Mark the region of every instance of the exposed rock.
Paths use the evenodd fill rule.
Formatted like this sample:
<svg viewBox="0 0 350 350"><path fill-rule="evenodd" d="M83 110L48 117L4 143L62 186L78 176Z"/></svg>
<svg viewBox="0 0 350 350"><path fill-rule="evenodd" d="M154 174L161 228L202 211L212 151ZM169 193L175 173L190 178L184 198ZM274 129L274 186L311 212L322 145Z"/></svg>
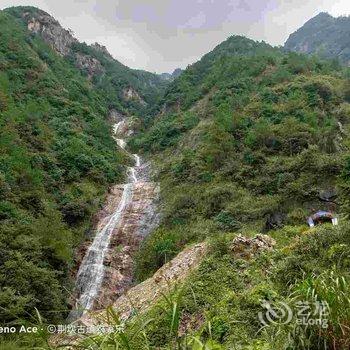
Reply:
<svg viewBox="0 0 350 350"><path fill-rule="evenodd" d="M107 57L111 59L113 59L112 55L109 53L106 47L96 42L95 43L91 45L91 47L98 51L102 53Z"/></svg>
<svg viewBox="0 0 350 350"><path fill-rule="evenodd" d="M123 99L127 101L133 100L145 106L146 104L146 103L141 97L136 90L131 87L129 87L123 89L122 94Z"/></svg>
<svg viewBox="0 0 350 350"><path fill-rule="evenodd" d="M136 313L143 313L153 304L178 283L183 282L188 276L201 262L207 250L207 243L204 242L187 248L180 253L172 260L157 271L154 276L137 285L121 296L113 305L113 309L120 315L121 319L126 320ZM105 310L89 312L76 322L87 326L94 325L105 324L107 323Z"/></svg>
<svg viewBox="0 0 350 350"><path fill-rule="evenodd" d="M250 238L239 235L233 240L230 246L230 250L235 257L246 260L250 259L255 255L261 252L261 251L272 250L276 243L274 239L267 235L258 234L254 238Z"/></svg>
<svg viewBox="0 0 350 350"><path fill-rule="evenodd" d="M319 199L323 201L329 202L333 202L337 197L337 193L336 188L333 187L333 188L324 189L319 191Z"/></svg>
<svg viewBox="0 0 350 350"><path fill-rule="evenodd" d="M123 191L123 187L120 185L115 185L110 189L106 199L103 207L98 213L94 215L92 225L93 223L93 230L91 230L92 236L87 239L84 243L79 246L75 253L75 267L72 269L71 274L72 280L76 277L79 267L87 251L93 240L95 232L105 226L108 221L110 217L114 212L118 206L122 196ZM73 307L73 305L77 296L74 293L71 297L70 303Z"/></svg>
<svg viewBox="0 0 350 350"><path fill-rule="evenodd" d="M128 117L124 114L114 109L110 109L108 117L109 119L112 124L117 123L127 118Z"/></svg>
<svg viewBox="0 0 350 350"><path fill-rule="evenodd" d="M282 213L278 212L274 212L267 217L265 225L264 230L267 231L280 228L283 227L285 218L285 215Z"/></svg>
<svg viewBox="0 0 350 350"><path fill-rule="evenodd" d="M101 290L96 306L97 309L106 307L111 304L121 296L131 285L133 280L134 262L134 256L145 236L147 236L158 223L158 216L156 212L156 202L158 195L158 184L147 182L140 182L135 184L133 192L133 198L131 204L126 210L118 227L116 227L111 240L105 262L106 270Z"/></svg>
<svg viewBox="0 0 350 350"><path fill-rule="evenodd" d="M172 81L176 79L178 77L184 72L181 68L178 68L174 70L173 73L162 73L158 75L164 80L167 81Z"/></svg>
<svg viewBox="0 0 350 350"><path fill-rule="evenodd" d="M180 68L178 68L174 70L172 74L172 77L175 78L179 77L179 76L185 71Z"/></svg>
<svg viewBox="0 0 350 350"><path fill-rule="evenodd" d="M285 49L309 54L317 54L324 58L331 59L336 58L344 64L349 65L350 59L350 17L346 16L332 17L329 13L322 12L308 21L304 25L295 32L290 35L284 46Z"/></svg>
<svg viewBox="0 0 350 350"><path fill-rule="evenodd" d="M76 64L79 69L87 73L88 78L91 80L92 76L99 75L104 73L104 69L100 62L96 59L90 56L79 53L76 53Z"/></svg>
<svg viewBox="0 0 350 350"><path fill-rule="evenodd" d="M45 12L41 10L37 10L35 14L28 12L23 12L23 18L27 23L28 30L36 34L40 34L44 41L48 43L57 53L63 56L67 55L70 51L71 45L78 41L73 36L71 31L65 29L60 25L58 21Z"/></svg>
<svg viewBox="0 0 350 350"><path fill-rule="evenodd" d="M112 124L114 124L114 133L115 131L117 137L120 138L125 138L130 136L134 134L137 127L136 123L137 119L133 117L129 117L126 115L118 111L114 110L110 110L109 115L109 119Z"/></svg>

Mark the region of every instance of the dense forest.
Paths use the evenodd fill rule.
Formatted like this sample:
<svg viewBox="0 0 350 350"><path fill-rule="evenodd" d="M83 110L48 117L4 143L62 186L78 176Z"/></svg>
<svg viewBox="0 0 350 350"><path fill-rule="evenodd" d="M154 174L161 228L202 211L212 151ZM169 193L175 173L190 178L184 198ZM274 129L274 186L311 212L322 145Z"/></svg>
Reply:
<svg viewBox="0 0 350 350"><path fill-rule="evenodd" d="M39 10L25 7L0 12L0 249L0 318L6 325L63 323L67 315L69 297L73 287L70 273L74 264L74 249L92 233L92 216L101 206L110 185L124 182L127 167L131 161L112 139L109 111L116 110L138 121L136 133L127 144L131 151L140 153L151 163L155 181L160 183L160 225L143 242L136 258L135 283L143 282L178 254L195 243L206 242L208 250L198 266L181 285L176 285L170 293L142 313L133 315L122 334L102 335L89 338L79 346L84 349L233 349L257 350L280 349L349 349L350 291L350 227L349 223L350 167L349 139L350 125L350 71L336 60L290 52L239 36L232 36L185 70L173 80L125 67L100 48L74 42L65 56L60 55L41 36L29 31L23 12L43 16ZM257 315L265 311L263 300L296 306L298 302L309 302L312 306L307 315L321 319L320 309L313 307L321 301L327 301L327 327L316 324L300 325L295 317L288 323L273 322L264 328ZM41 336L0 337L0 350L48 348L49 335L44 332ZM234 245L235 240L267 239L266 234L272 247L245 257ZM319 209L335 212L340 225L323 224L310 229L305 219ZM82 55L100 69L91 72L80 65ZM122 98L124 89L132 89L133 99ZM120 322L117 314L113 313L115 324Z"/></svg>
<svg viewBox="0 0 350 350"><path fill-rule="evenodd" d="M101 95L91 87L83 76L64 59L59 57L39 38L31 35L14 21L14 17L1 11L0 16L1 35L0 40L0 202L0 259L2 268L0 274L0 318L4 323L16 320L20 322L33 314L34 308L39 308L44 318L55 320L62 319L66 305L67 294L71 287L67 285L69 270L72 266L73 247L82 240L91 224L91 216L98 208L108 186L124 179L124 166L128 160L117 148L111 135L107 117L108 110Z"/></svg>

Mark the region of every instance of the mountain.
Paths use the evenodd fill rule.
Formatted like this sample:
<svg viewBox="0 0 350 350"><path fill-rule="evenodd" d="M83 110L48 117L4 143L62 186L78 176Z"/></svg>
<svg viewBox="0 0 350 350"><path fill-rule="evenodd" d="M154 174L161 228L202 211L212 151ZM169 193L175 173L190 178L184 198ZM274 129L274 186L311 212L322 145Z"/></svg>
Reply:
<svg viewBox="0 0 350 350"><path fill-rule="evenodd" d="M178 77L182 74L183 70L179 68L176 69L172 72L174 73L164 73L160 74L161 78L167 81L171 81L177 78Z"/></svg>
<svg viewBox="0 0 350 350"><path fill-rule="evenodd" d="M0 12L0 239L0 317L3 322L19 322L30 317L38 308L44 320L62 321L66 314L69 293L72 289L71 271L73 266L74 249L85 240L91 229L93 216L103 202L110 185L124 181L128 165L133 161L118 148L111 132L111 107L130 115L136 112L141 116L145 104L150 103L157 93L144 92L159 81L155 75L141 71L135 71L123 66L115 60L100 46L88 47L80 44L51 17L39 10L31 8L12 8ZM91 70L91 75L82 73L87 67L79 66L80 58ZM85 48L91 55L81 53L74 45ZM123 96L123 88L127 88L127 95ZM121 75L117 83L118 71Z"/></svg>
<svg viewBox="0 0 350 350"><path fill-rule="evenodd" d="M350 228L347 220L340 216L341 226L337 228L327 224L310 230L305 219L319 209L349 215L349 154L346 145L349 139L350 113L349 84L342 67L314 57L282 50L238 36L232 36L183 72L167 89L161 102L160 111L149 129L135 137L132 143L135 150L141 150L152 159L161 190L161 225L144 241L138 256L136 273L138 280L147 285L155 272L174 257L176 263L182 251L193 244L207 242L211 247L186 282L169 296L170 300L158 301L148 311L133 320L138 325L153 319L146 331L148 341L154 348L170 346L175 338L169 332L173 324L170 317L176 308L179 334L183 335L178 341L185 350L186 335L195 336L198 343L214 345L219 349L302 349L305 341L331 348L333 343L339 344L339 349L345 349L348 336L343 334L339 325L346 320L349 310L339 319L330 317L328 330L320 333L318 327L302 328L293 321L287 324L270 324L262 333L258 314L263 318L266 313L261 303L265 300L268 305L282 302L294 309L290 295L311 304L310 289L325 300L332 300L333 292L320 286L331 282L332 276L342 276L349 282L348 262L341 258L339 268L332 269L331 251L337 246L349 253ZM335 316L342 306L333 304L330 313ZM257 251L266 245L275 247L261 254ZM141 348L142 337L134 348Z"/></svg>
<svg viewBox="0 0 350 350"><path fill-rule="evenodd" d="M339 59L344 65L350 65L350 17L343 16L337 18L333 17L327 13L322 12L308 21L299 29L290 35L284 46L284 48L288 50L310 54L317 54L324 58L330 59L335 58Z"/></svg>
<svg viewBox="0 0 350 350"><path fill-rule="evenodd" d="M146 350L153 349L349 349L350 289L350 200L350 85L346 68L331 61L274 47L239 36L231 36L175 78L166 81L159 75L128 68L113 58L103 46L80 43L50 15L33 7L21 7L0 11L0 316L3 325L39 325L44 329L36 334L3 334L0 347L7 350L40 348L49 349L62 342L69 347L104 349L110 348ZM110 308L83 314L88 326L107 323L118 328L108 334L97 328L98 334L78 337L75 333L71 345L68 334L51 336L45 330L45 324L56 324L59 332L63 329L74 289L75 261L83 261L86 251L88 256L81 276L89 298L96 298L99 279ZM339 220L337 226L328 213L319 225L309 228L306 219L319 211L330 213ZM111 126L118 120L118 135L132 137L127 144L118 138L121 149L112 137ZM138 126L132 136L125 129L124 119L133 119ZM99 234L96 247L85 240L93 235L99 221ZM314 28L333 19L323 13ZM149 234L144 229L152 226L152 216L159 225ZM133 182L123 187L128 172ZM152 205L160 187L158 206ZM146 219L138 222L142 211Z"/></svg>
<svg viewBox="0 0 350 350"><path fill-rule="evenodd" d="M106 48L96 43L92 45L81 43L75 38L70 30L62 28L58 21L47 13L34 7L23 6L6 9L5 12L17 18L19 23L23 25L33 36L38 35L59 55L67 59L78 68L85 77L98 89L104 92L103 96L110 109L114 109L121 113L143 116L150 113L168 82L156 74L140 70L130 69L112 57Z"/></svg>

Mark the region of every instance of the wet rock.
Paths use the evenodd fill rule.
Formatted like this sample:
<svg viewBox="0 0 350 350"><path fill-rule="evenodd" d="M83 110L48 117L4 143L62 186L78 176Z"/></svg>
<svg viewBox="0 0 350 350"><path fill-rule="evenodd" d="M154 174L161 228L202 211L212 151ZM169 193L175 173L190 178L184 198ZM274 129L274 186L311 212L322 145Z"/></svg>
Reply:
<svg viewBox="0 0 350 350"><path fill-rule="evenodd" d="M119 111L115 110L116 109L111 109L109 112L108 118L111 123L112 124L117 123L127 118L127 116Z"/></svg>
<svg viewBox="0 0 350 350"><path fill-rule="evenodd" d="M263 251L272 250L276 243L274 239L267 235L258 234L254 238L250 238L240 235L235 238L232 242L230 246L230 250L233 255L237 258L247 260L251 259L255 255Z"/></svg>
<svg viewBox="0 0 350 350"><path fill-rule="evenodd" d="M113 305L113 309L119 314L122 320L126 320L137 313L143 313L165 294L169 292L177 284L183 282L194 269L198 267L200 263L205 256L207 249L207 243L203 242L198 244L193 245L187 248L177 255L173 260L162 267L150 278L130 289L118 298ZM82 318L76 321L79 324L83 324L87 326L106 324L107 320L106 310L101 310L85 314ZM195 323L200 323L199 318ZM183 321L187 324L187 321Z"/></svg>
<svg viewBox="0 0 350 350"><path fill-rule="evenodd" d="M109 115L108 117L111 124L118 125L117 136L120 137L125 138L130 136L134 134L135 126L135 118L126 115L116 110L113 109L109 111Z"/></svg>
<svg viewBox="0 0 350 350"><path fill-rule="evenodd" d="M132 201L124 213L119 225L114 230L104 264L107 268L95 307L96 309L103 308L111 304L115 301L132 286L134 267L134 256L138 249L142 241L158 224L158 217L156 207L156 203L159 189L157 184L150 182L139 182L134 185Z"/></svg>

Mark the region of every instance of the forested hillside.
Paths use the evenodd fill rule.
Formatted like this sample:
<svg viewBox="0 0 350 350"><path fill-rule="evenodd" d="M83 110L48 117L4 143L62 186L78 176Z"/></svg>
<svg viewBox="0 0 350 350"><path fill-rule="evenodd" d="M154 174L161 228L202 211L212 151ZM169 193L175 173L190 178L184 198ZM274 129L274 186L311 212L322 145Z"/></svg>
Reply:
<svg viewBox="0 0 350 350"><path fill-rule="evenodd" d="M129 116L135 114L140 117L144 117L152 111L168 82L159 75L144 71L131 69L114 59L109 53L106 48L96 43L92 45L88 45L80 42L74 37L72 32L63 28L55 19L45 12L34 7L26 6L8 8L4 11L14 16L18 20L18 24L24 26L31 32L31 36L39 36L60 55L64 57L80 70L84 76L90 80L94 87L100 91L105 103L110 109L114 109Z"/></svg>
<svg viewBox="0 0 350 350"><path fill-rule="evenodd" d="M68 293L71 287L68 283L68 276L72 261L73 249L83 238L91 224L91 217L99 206L109 185L124 180L124 166L129 161L117 148L110 132L110 126L107 121L108 109L103 96L94 90L85 78L68 62L59 56L37 36L33 36L24 28L18 25L13 16L0 11L0 229L0 319L5 323L31 318L36 306L47 320L60 320L65 314Z"/></svg>
<svg viewBox="0 0 350 350"><path fill-rule="evenodd" d="M71 274L74 250L91 232L92 218L103 202L108 187L124 180L126 167L131 161L117 146L111 135L110 113L144 119L151 112L167 82L155 74L126 67L112 57L105 48L97 44L90 46L78 42L70 31L62 28L56 20L45 12L33 7L13 7L0 12L0 211L0 287L0 317L3 323L18 322L32 318L37 307L46 321L62 320L66 317L68 308L67 303L73 288Z"/></svg>
<svg viewBox="0 0 350 350"><path fill-rule="evenodd" d="M152 157L161 182L162 212L162 224L145 242L139 254L137 274L139 281L147 278L190 243L210 240L212 249L176 298L181 334L188 332L225 349L300 349L346 349L348 345L348 331L343 332L347 323L350 306L345 296L349 291L349 239L350 228L347 223L349 182L348 151L350 106L348 72L335 63L294 53L284 53L263 43L257 43L242 37L233 36L191 66L168 88L162 103L161 111L150 129L133 140L132 145ZM330 303L330 327L324 330L317 327L300 327L295 323L270 326L262 331L258 316L262 300L291 302L297 300L314 300L310 294L312 290ZM153 346L171 344L170 321L167 311L159 313L159 307L166 308L167 302L161 302L142 319L155 318L156 322L148 327L148 335ZM233 238L239 236L252 237L263 232L277 241L273 252L244 256L244 245L236 247ZM325 225L309 231L305 218L318 210L330 210L340 214L340 229ZM334 284L338 278L344 278L344 286ZM332 301L332 293L338 293L337 301ZM342 302L345 312L339 314ZM182 337L179 342L187 342Z"/></svg>
<svg viewBox="0 0 350 350"><path fill-rule="evenodd" d="M201 59L170 79L147 72L129 69L113 58L103 46L81 44L50 15L31 6L0 11L0 318L4 325L30 325L63 324L68 312L73 283L74 250L88 237L92 238L93 215L98 212L110 186L125 182L127 166L131 180L110 202L110 215L116 223L122 214L118 201L125 206L125 237L113 237L112 251L99 265L110 270L111 284L103 285L106 293L117 293L154 275L149 290L142 291L143 284L138 284L140 314L132 304L125 330L109 334L85 335L82 344L75 337L72 344L83 349L193 349L238 349L247 350L294 349L349 349L350 291L350 226L348 222L350 211L350 79L349 70L336 61L290 52L239 36L230 37ZM10 334L0 339L0 350L47 348L72 340L64 335L53 340L45 330L34 335ZM140 216L142 210L158 217L154 203L144 200L146 184L153 189L152 198L158 195L157 182L160 186L160 225L146 237L142 236L149 218ZM338 227L327 222L310 229L305 219L319 210L330 211L339 219ZM111 130L111 111L119 125L136 119L136 127L115 134L120 146L125 147L124 138L134 133L125 152L113 140ZM294 314L286 323L275 313L266 325L260 321L273 303L291 308ZM119 309L108 308L108 322L120 326ZM308 303L305 325L297 321L299 303ZM177 284L170 278L164 282L163 267L169 265ZM196 256L191 256L192 243L198 243ZM147 296L151 297L151 306L143 307ZM127 255L142 242L138 253ZM327 302L326 311L319 307L321 302ZM96 249L91 252L92 258L101 253ZM172 262L179 252L181 257Z"/></svg>
<svg viewBox="0 0 350 350"><path fill-rule="evenodd" d="M291 34L286 42L284 47L288 50L310 54L317 54L323 58L332 59L336 59L349 67L350 61L350 41L349 37L350 31L350 18L346 16L342 16L336 18L325 12L322 12L308 21L304 25L295 32Z"/></svg>

